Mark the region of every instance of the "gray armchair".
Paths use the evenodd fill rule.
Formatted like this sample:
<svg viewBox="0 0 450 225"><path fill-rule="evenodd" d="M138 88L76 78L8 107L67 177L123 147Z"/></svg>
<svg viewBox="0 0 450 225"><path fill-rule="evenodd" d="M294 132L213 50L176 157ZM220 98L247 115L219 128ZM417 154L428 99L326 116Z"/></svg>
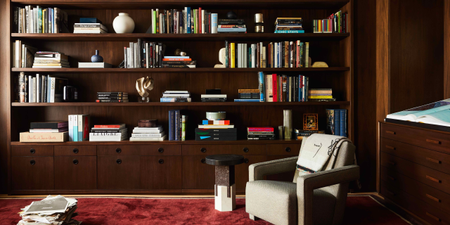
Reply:
<svg viewBox="0 0 450 225"><path fill-rule="evenodd" d="M253 164L249 165L249 181L246 186L246 211L253 220L260 218L277 225L288 224L311 225L332 224L334 225L342 223L347 195L349 182L353 181L359 178L359 166L353 165L355 146L345 141L340 147L334 168L329 170L299 176L296 166L298 157L294 157ZM286 182L263 180L263 176L296 170L293 182ZM303 141L301 149L305 146Z"/></svg>

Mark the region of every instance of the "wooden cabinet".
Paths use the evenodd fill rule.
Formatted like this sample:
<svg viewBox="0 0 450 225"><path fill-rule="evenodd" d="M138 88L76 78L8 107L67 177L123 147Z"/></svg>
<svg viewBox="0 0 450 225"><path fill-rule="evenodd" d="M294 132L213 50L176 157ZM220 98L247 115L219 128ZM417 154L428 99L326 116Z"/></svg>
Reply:
<svg viewBox="0 0 450 225"><path fill-rule="evenodd" d="M98 189L110 189L131 190L140 188L140 156L130 155L97 155L98 171Z"/></svg>
<svg viewBox="0 0 450 225"><path fill-rule="evenodd" d="M11 164L12 188L16 190L30 190L49 189L49 190L54 188L54 167L53 157L49 156L41 156L39 157L28 156L24 157L12 157Z"/></svg>
<svg viewBox="0 0 450 225"><path fill-rule="evenodd" d="M182 189L182 161L181 156L141 156L140 166L141 188L144 189Z"/></svg>
<svg viewBox="0 0 450 225"><path fill-rule="evenodd" d="M183 189L211 189L214 187L215 179L214 166L209 165L205 163L205 157L207 156L201 155L191 155L187 156L183 156L182 163L182 168L183 186L182 184Z"/></svg>
<svg viewBox="0 0 450 225"><path fill-rule="evenodd" d="M97 156L54 156L54 169L55 189L63 189L76 190L80 189L84 190L89 189L97 189Z"/></svg>

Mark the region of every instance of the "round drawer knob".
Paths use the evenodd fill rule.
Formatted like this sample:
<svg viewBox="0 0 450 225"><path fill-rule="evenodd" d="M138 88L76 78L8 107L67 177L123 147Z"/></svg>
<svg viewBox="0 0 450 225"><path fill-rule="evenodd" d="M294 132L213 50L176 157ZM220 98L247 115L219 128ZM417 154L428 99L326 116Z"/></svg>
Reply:
<svg viewBox="0 0 450 225"><path fill-rule="evenodd" d="M201 159L201 163L205 163L205 159Z"/></svg>
<svg viewBox="0 0 450 225"><path fill-rule="evenodd" d="M122 162L122 160L121 159L117 159L116 162L117 164L121 164Z"/></svg>
<svg viewBox="0 0 450 225"><path fill-rule="evenodd" d="M31 147L30 152L31 154L35 154L36 152L36 150L32 148Z"/></svg>
<svg viewBox="0 0 450 225"><path fill-rule="evenodd" d="M122 152L121 148L117 148L116 151L117 153L121 153Z"/></svg>
<svg viewBox="0 0 450 225"><path fill-rule="evenodd" d="M246 147L244 147L243 150L245 153L248 153L249 151L250 150Z"/></svg>
<svg viewBox="0 0 450 225"><path fill-rule="evenodd" d="M74 154L78 154L79 152L80 151L76 148L74 148L73 151Z"/></svg>
<svg viewBox="0 0 450 225"><path fill-rule="evenodd" d="M163 164L164 162L164 160L163 159L159 159L158 163L159 161L159 164Z"/></svg>
<svg viewBox="0 0 450 225"><path fill-rule="evenodd" d="M244 161L247 165L249 163L249 159L244 159Z"/></svg>
<svg viewBox="0 0 450 225"><path fill-rule="evenodd" d="M291 148L290 147L286 147L285 150L287 152L291 152Z"/></svg>
<svg viewBox="0 0 450 225"><path fill-rule="evenodd" d="M74 165L78 165L79 161L76 159L74 159L73 162Z"/></svg>
<svg viewBox="0 0 450 225"><path fill-rule="evenodd" d="M35 165L35 160L31 160L30 163L31 165Z"/></svg>
<svg viewBox="0 0 450 225"><path fill-rule="evenodd" d="M163 153L164 151L164 149L163 148L159 148L158 151L159 153Z"/></svg>
<svg viewBox="0 0 450 225"><path fill-rule="evenodd" d="M199 150L203 153L206 153L206 148L201 148L201 150Z"/></svg>

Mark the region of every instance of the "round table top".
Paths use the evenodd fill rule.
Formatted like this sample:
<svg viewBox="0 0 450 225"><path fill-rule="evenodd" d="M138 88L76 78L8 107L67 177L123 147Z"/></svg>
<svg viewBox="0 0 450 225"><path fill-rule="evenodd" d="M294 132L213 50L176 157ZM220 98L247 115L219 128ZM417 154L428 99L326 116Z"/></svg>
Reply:
<svg viewBox="0 0 450 225"><path fill-rule="evenodd" d="M218 166L227 166L236 165L240 164L244 162L244 158L242 155L224 154L221 154L217 155L211 155L206 157L206 164Z"/></svg>

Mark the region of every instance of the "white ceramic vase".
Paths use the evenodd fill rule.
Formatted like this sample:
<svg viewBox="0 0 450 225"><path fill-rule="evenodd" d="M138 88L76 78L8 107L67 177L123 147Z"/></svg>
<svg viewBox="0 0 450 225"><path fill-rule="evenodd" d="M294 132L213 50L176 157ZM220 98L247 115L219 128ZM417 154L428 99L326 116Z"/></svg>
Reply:
<svg viewBox="0 0 450 225"><path fill-rule="evenodd" d="M135 25L134 20L130 17L129 17L128 13L119 13L119 14L113 21L113 27L116 33L131 33L134 31Z"/></svg>

